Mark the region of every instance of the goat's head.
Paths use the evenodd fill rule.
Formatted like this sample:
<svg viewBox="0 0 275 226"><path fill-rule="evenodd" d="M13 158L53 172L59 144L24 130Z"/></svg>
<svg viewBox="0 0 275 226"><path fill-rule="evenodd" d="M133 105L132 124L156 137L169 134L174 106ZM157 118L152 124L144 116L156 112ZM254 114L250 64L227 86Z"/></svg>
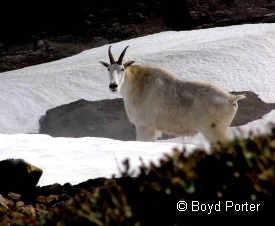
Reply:
<svg viewBox="0 0 275 226"><path fill-rule="evenodd" d="M129 46L126 47L121 54L118 60L119 61L115 61L113 56L111 52L111 46L109 46L109 54L110 64L102 61L99 62L106 67L107 67L109 72L110 80L109 88L113 91L120 91L121 86L123 85L124 79L125 69L129 66L134 63L134 61L130 61L123 64L122 63L123 58L127 49Z"/></svg>

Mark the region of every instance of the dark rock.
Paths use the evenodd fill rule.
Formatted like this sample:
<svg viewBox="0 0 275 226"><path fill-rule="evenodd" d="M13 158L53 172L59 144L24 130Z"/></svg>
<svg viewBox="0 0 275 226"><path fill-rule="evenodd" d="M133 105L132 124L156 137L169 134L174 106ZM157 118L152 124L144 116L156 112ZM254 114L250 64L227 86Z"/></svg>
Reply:
<svg viewBox="0 0 275 226"><path fill-rule="evenodd" d="M0 216L7 213L9 210L8 208L1 206L0 207Z"/></svg>
<svg viewBox="0 0 275 226"><path fill-rule="evenodd" d="M33 217L37 216L36 215L36 213L34 207L32 205L29 205L25 206L18 208L20 213L21 213L28 216Z"/></svg>
<svg viewBox="0 0 275 226"><path fill-rule="evenodd" d="M59 195L50 195L48 196L38 196L36 200L40 203L47 206L51 205L57 200L58 196Z"/></svg>
<svg viewBox="0 0 275 226"><path fill-rule="evenodd" d="M10 207L11 208L14 204L15 201L12 200L8 198L7 200L6 198L8 207Z"/></svg>
<svg viewBox="0 0 275 226"><path fill-rule="evenodd" d="M0 194L0 207L2 207L6 209L9 209L7 200Z"/></svg>
<svg viewBox="0 0 275 226"><path fill-rule="evenodd" d="M135 140L135 129L134 125L131 125L124 109L124 104L122 98L117 98L119 99L96 101L79 100L69 104L63 105L47 111L45 116L40 119L40 129L39 133L46 134L56 137L83 137L87 136L94 137L103 137L121 140Z"/></svg>
<svg viewBox="0 0 275 226"><path fill-rule="evenodd" d="M258 95L250 91L245 91L241 92L231 92L234 94L243 94L247 97L238 101L238 110L231 124L231 127L243 125L255 120L260 119L266 114L275 109L275 103L266 103L261 100L258 96Z"/></svg>
<svg viewBox="0 0 275 226"><path fill-rule="evenodd" d="M62 194L58 196L58 200L62 200L63 201L68 200L71 196L65 193Z"/></svg>
<svg viewBox="0 0 275 226"><path fill-rule="evenodd" d="M36 203L35 205L35 209L42 210L46 210L46 206L40 203Z"/></svg>
<svg viewBox="0 0 275 226"><path fill-rule="evenodd" d="M17 212L13 212L10 214L10 218L13 219L20 219L24 217L24 214Z"/></svg>
<svg viewBox="0 0 275 226"><path fill-rule="evenodd" d="M74 188L73 190L73 186L69 183L65 183L62 187L61 192L64 194L73 194Z"/></svg>
<svg viewBox="0 0 275 226"><path fill-rule="evenodd" d="M25 202L19 201L17 202L16 203L16 207L21 207L25 205L24 203Z"/></svg>
<svg viewBox="0 0 275 226"><path fill-rule="evenodd" d="M56 183L52 185L51 185L48 191L50 195L51 194L58 194L60 191L62 186L60 184Z"/></svg>
<svg viewBox="0 0 275 226"><path fill-rule="evenodd" d="M96 188L102 187L111 181L112 181L112 179L108 179L108 180L105 178L100 178L90 179L84 182L80 183L79 184L74 186L74 188L79 190L86 194L90 192L94 192Z"/></svg>
<svg viewBox="0 0 275 226"><path fill-rule="evenodd" d="M0 161L0 176L1 180L0 193L5 194L6 194L11 191L17 193L26 195L33 192L43 172L43 170L30 164L22 159L8 159L6 160Z"/></svg>
<svg viewBox="0 0 275 226"><path fill-rule="evenodd" d="M18 194L12 192L10 192L8 193L8 197L9 197L13 200L17 201L22 197L20 196L22 195Z"/></svg>
<svg viewBox="0 0 275 226"><path fill-rule="evenodd" d="M39 186L37 187L37 191L39 194L43 194L47 196L47 195L54 194L60 194L60 192L62 188L62 186L60 184L56 183L54 184L41 187Z"/></svg>

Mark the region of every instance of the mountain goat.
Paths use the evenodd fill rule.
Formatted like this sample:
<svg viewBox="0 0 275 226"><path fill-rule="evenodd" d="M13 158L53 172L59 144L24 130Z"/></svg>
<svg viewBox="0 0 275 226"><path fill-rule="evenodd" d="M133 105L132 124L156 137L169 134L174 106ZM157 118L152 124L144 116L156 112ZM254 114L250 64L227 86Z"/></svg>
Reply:
<svg viewBox="0 0 275 226"><path fill-rule="evenodd" d="M100 63L107 67L109 72L110 80L109 88L114 92L119 92L123 98L126 111L129 119L136 127L136 141L155 141L162 132L179 136L194 136L200 132L212 144L219 142L223 143L229 141L229 137L228 128L236 113L238 106L236 101L246 97L243 95L235 95L231 94L215 84L205 81L191 81L181 79L168 70L162 67L146 65L141 65L131 66L135 61L130 61L123 64L122 61L128 46L123 50L117 62L115 61L111 52L111 45L108 49L110 64L102 61Z"/></svg>

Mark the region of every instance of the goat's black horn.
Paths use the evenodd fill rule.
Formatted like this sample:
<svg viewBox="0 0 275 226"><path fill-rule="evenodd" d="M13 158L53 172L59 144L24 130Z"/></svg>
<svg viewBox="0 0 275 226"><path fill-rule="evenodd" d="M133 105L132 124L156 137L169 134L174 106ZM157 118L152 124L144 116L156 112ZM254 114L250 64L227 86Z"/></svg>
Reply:
<svg viewBox="0 0 275 226"><path fill-rule="evenodd" d="M126 46L122 53L121 54L118 61L117 60L117 64L122 65L122 61L126 51L129 46Z"/></svg>
<svg viewBox="0 0 275 226"><path fill-rule="evenodd" d="M115 64L115 61L113 56L111 52L111 46L109 46L109 51L108 52L109 54L110 64Z"/></svg>

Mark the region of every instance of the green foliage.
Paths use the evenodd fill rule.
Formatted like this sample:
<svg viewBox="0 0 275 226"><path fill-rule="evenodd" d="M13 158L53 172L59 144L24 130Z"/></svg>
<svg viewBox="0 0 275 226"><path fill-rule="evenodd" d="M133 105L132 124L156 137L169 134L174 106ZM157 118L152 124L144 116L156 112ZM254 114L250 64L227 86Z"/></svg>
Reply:
<svg viewBox="0 0 275 226"><path fill-rule="evenodd" d="M36 219L36 225L133 225L181 225L189 220L194 220L211 215L217 215L225 212L226 200L238 205L227 210L227 218L236 212L239 216L249 213L262 214L272 207L275 200L274 194L275 188L275 128L270 135L256 137L252 139L235 140L226 147L217 147L212 149L210 155L203 150L198 150L187 156L184 151L174 149L172 155L165 155L160 161L158 166L152 163L147 168L143 163L140 167L140 174L136 177L132 177L128 160L124 161L125 169L122 173L122 177L114 180L95 192L88 196L76 197L71 200L71 205L57 208L49 214ZM220 211L207 209L203 212L201 206L199 212L191 209L192 201L197 201L201 204L220 204ZM178 201L185 201L187 205L187 211L177 211L177 205ZM257 212L249 209L250 205L255 205L260 204ZM237 209L243 207L242 211Z"/></svg>

